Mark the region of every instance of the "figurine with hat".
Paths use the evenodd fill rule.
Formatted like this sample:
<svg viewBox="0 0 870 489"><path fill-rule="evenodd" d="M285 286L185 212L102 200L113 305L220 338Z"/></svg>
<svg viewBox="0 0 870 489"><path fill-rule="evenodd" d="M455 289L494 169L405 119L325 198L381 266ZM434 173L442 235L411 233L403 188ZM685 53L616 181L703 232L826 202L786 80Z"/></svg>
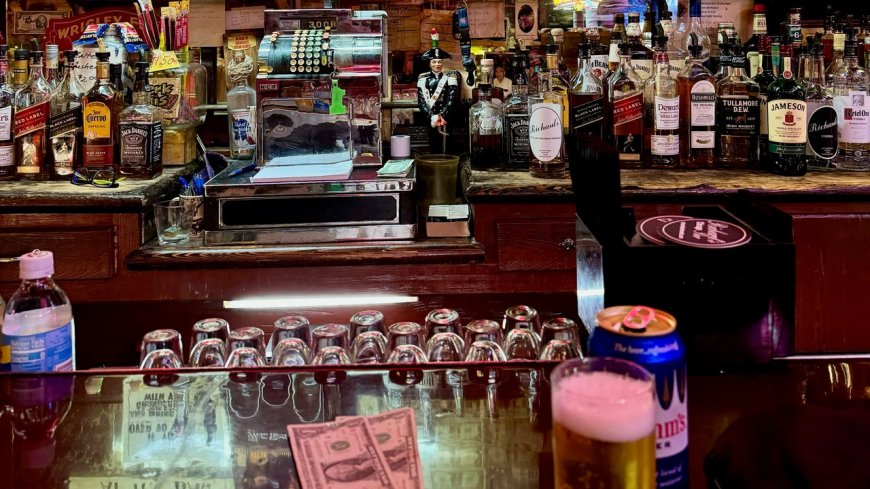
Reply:
<svg viewBox="0 0 870 489"><path fill-rule="evenodd" d="M429 62L430 71L420 75L417 82L418 100L418 105L422 113L429 122L429 131L430 151L435 152L439 150L445 151L446 129L449 116L458 109L460 97L459 72L454 70L444 71L443 61L451 58L449 53L438 47L439 36L437 30L433 28L431 33L432 41L432 47L422 55L422 59Z"/></svg>

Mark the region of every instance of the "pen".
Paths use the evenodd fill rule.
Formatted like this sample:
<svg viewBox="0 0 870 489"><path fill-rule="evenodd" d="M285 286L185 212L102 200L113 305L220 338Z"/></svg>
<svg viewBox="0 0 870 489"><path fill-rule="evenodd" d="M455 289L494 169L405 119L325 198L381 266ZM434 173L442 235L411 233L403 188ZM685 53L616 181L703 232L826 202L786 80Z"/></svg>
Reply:
<svg viewBox="0 0 870 489"><path fill-rule="evenodd" d="M256 163L251 163L241 168L231 171L228 176L230 177L234 177L248 172L253 170L257 167Z"/></svg>

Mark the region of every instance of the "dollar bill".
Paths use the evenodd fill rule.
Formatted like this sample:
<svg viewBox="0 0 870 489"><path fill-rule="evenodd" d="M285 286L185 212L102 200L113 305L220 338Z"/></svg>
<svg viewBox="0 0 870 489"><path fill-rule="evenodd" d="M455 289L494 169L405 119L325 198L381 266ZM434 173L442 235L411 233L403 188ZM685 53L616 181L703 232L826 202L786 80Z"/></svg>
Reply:
<svg viewBox="0 0 870 489"><path fill-rule="evenodd" d="M333 423L298 425L288 425L288 436L298 474L304 489L400 489L394 481L383 453L378 449L376 440L364 418L352 418Z"/></svg>
<svg viewBox="0 0 870 489"><path fill-rule="evenodd" d="M417 441L417 435L413 408L405 408L375 415L364 418L375 438L386 459L394 480L400 489L423 489L423 479Z"/></svg>

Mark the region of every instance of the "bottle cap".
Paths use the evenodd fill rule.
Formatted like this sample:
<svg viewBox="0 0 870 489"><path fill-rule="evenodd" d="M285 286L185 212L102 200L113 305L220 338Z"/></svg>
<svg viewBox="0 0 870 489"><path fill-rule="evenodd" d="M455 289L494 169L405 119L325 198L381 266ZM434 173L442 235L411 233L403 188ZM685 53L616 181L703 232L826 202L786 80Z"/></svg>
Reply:
<svg viewBox="0 0 870 489"><path fill-rule="evenodd" d="M755 3L753 9L754 13L757 14L761 14L765 13L765 4Z"/></svg>
<svg viewBox="0 0 870 489"><path fill-rule="evenodd" d="M29 51L25 49L16 49L14 52L14 59L19 61L26 60L27 60L29 55Z"/></svg>
<svg viewBox="0 0 870 489"><path fill-rule="evenodd" d="M53 59L58 57L59 52L58 45L54 44L47 44L45 47L45 54L47 59Z"/></svg>
<svg viewBox="0 0 870 489"><path fill-rule="evenodd" d="M43 52L41 51L29 51L29 56L32 62L33 61L41 61L43 58Z"/></svg>
<svg viewBox="0 0 870 489"><path fill-rule="evenodd" d="M654 36L652 40L654 46L660 47L661 48L665 48L667 47L668 37L663 35L658 35L660 36Z"/></svg>
<svg viewBox="0 0 870 489"><path fill-rule="evenodd" d="M110 57L110 53L106 51L101 51L96 53L97 61L106 63L109 62Z"/></svg>
<svg viewBox="0 0 870 489"><path fill-rule="evenodd" d="M624 13L616 13L614 16L614 24L624 24L625 20L625 16Z"/></svg>
<svg viewBox="0 0 870 489"><path fill-rule="evenodd" d="M37 249L20 257L19 268L19 278L25 280L30 280L48 277L54 274L54 266L53 253L49 251L42 251Z"/></svg>
<svg viewBox="0 0 870 489"><path fill-rule="evenodd" d="M78 54L78 52L74 50L65 50L63 54L66 59L66 61L70 63L75 61L76 58Z"/></svg>

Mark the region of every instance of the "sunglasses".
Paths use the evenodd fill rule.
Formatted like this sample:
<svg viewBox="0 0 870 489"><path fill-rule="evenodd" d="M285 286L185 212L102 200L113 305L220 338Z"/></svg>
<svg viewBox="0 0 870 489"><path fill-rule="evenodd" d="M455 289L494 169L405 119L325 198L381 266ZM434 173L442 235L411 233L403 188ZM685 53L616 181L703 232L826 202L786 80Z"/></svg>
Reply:
<svg viewBox="0 0 870 489"><path fill-rule="evenodd" d="M71 178L71 183L75 185L92 185L101 188L114 188L118 187L114 170L110 169L103 169L91 170L84 168L76 169Z"/></svg>

